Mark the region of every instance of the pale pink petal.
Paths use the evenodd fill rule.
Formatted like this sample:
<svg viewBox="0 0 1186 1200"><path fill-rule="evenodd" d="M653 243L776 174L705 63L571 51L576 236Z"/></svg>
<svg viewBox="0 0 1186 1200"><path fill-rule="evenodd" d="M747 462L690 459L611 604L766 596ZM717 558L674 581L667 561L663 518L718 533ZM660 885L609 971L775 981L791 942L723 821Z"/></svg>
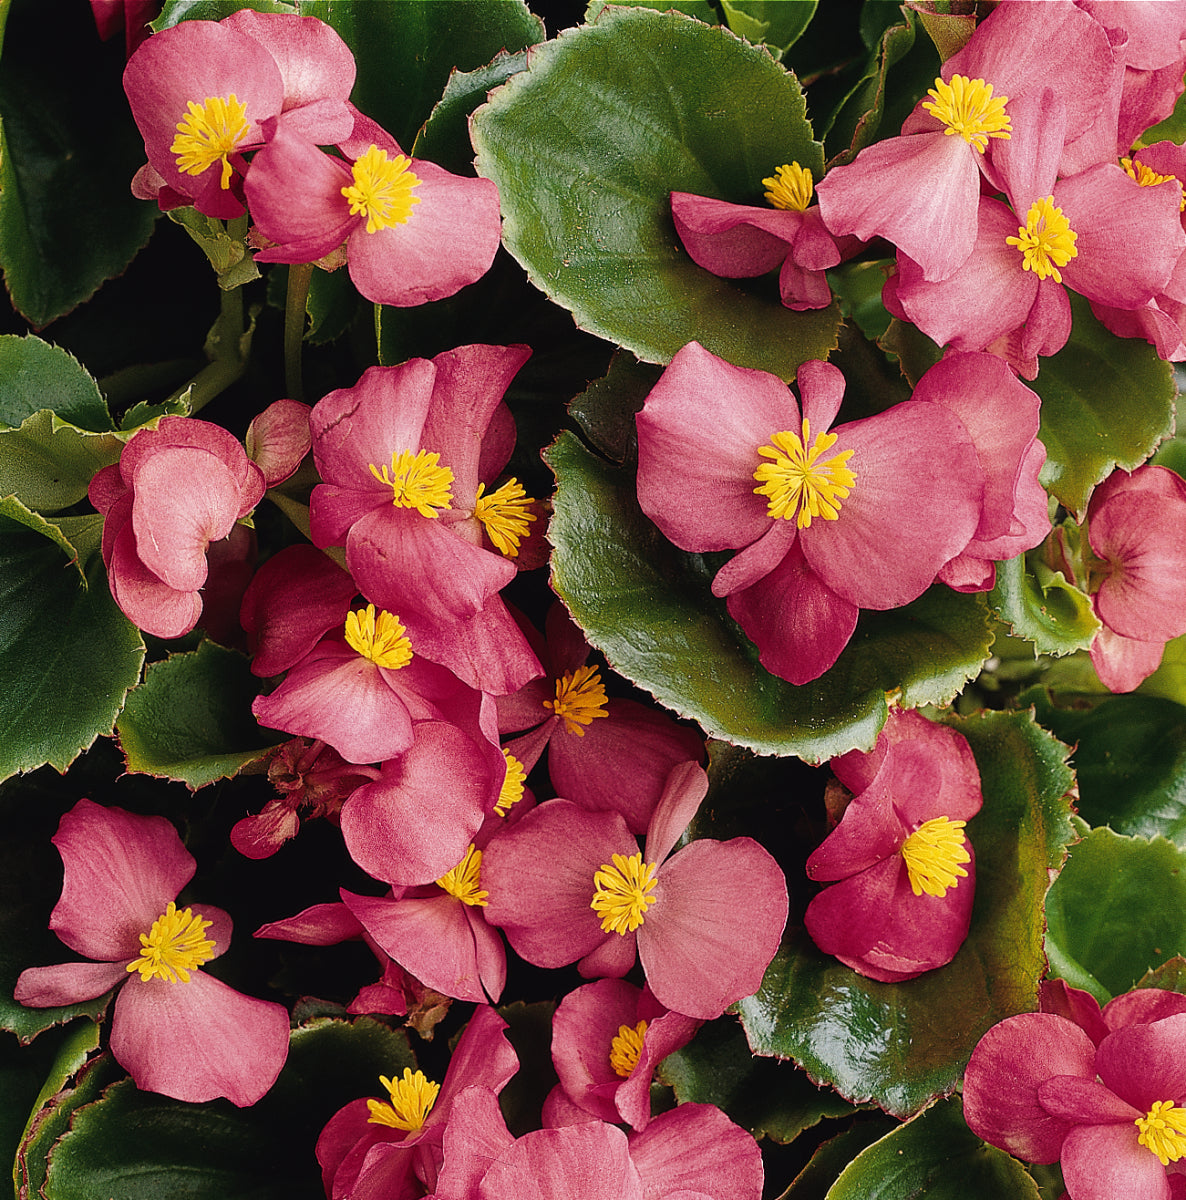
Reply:
<svg viewBox="0 0 1186 1200"><path fill-rule="evenodd" d="M17 1003L32 1007L57 1007L93 999L114 988L128 978L127 962L67 963L25 969L18 978L13 992L13 998Z"/></svg>
<svg viewBox="0 0 1186 1200"><path fill-rule="evenodd" d="M310 407L295 400L281 399L272 404L251 421L246 436L247 455L260 467L268 488L283 482L293 474L311 448L311 435L309 427Z"/></svg>
<svg viewBox="0 0 1186 1200"><path fill-rule="evenodd" d="M135 533L129 520L117 530L111 544L111 554L108 566L110 591L123 613L141 630L163 638L176 638L190 632L200 619L203 605L198 590L180 591L172 588L146 567L137 554Z"/></svg>
<svg viewBox="0 0 1186 1200"><path fill-rule="evenodd" d="M710 1104L686 1103L656 1117L644 1131L629 1135L630 1154L642 1180L644 1200L661 1200L682 1191L702 1195L713 1200L761 1200L764 1178L761 1150L753 1136L730 1120L720 1109Z"/></svg>
<svg viewBox="0 0 1186 1200"><path fill-rule="evenodd" d="M625 1136L615 1127L599 1123L585 1123L580 1125L534 1131L518 1139L491 1165L479 1187L479 1197L483 1200L586 1200L592 1197L612 1197L616 1200L644 1200L638 1172L631 1161Z"/></svg>
<svg viewBox="0 0 1186 1200"><path fill-rule="evenodd" d="M263 925L254 933L255 937L278 939L313 945L333 945L352 938L362 937L363 926L343 903L336 902L311 906L295 916Z"/></svg>
<svg viewBox="0 0 1186 1200"><path fill-rule="evenodd" d="M1178 1099L1186 1094L1186 1013L1177 1013L1146 1024L1129 1025L1113 1031L1101 1042L1096 1059L1096 1069L1100 1079L1114 1092L1144 1114L1157 1100Z"/></svg>
<svg viewBox="0 0 1186 1200"><path fill-rule="evenodd" d="M1090 649L1092 665L1104 686L1114 693L1124 693L1133 691L1160 666L1166 645L1164 641L1147 641L1121 636L1105 625L1098 631Z"/></svg>
<svg viewBox="0 0 1186 1200"><path fill-rule="evenodd" d="M728 278L751 277L763 274L779 266L790 253L791 245L803 221L803 214L792 210L763 209L681 192L672 192L671 197L672 217L679 237L690 257L700 266L718 276Z"/></svg>
<svg viewBox="0 0 1186 1200"><path fill-rule="evenodd" d="M1138 1143L1138 1130L1131 1121L1120 1124L1076 1127L1070 1131L1062 1148L1061 1165L1068 1192L1076 1200L1114 1200L1122 1195L1127 1200L1169 1200L1171 1193L1165 1170L1156 1156Z"/></svg>
<svg viewBox="0 0 1186 1200"><path fill-rule="evenodd" d="M708 790L709 782L707 774L700 764L695 760L681 762L670 770L663 783L663 789L646 830L644 857L646 861L660 863L665 860L695 815Z"/></svg>

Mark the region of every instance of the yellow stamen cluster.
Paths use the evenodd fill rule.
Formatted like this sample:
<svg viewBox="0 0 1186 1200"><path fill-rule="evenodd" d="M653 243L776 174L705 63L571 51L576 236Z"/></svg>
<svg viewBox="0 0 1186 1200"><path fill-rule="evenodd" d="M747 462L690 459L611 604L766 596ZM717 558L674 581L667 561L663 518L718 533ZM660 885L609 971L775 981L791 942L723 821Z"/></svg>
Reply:
<svg viewBox="0 0 1186 1200"><path fill-rule="evenodd" d="M966 847L963 831L966 823L962 821L953 821L946 817L937 817L923 823L907 837L900 851L905 862L912 891L915 896L927 895L942 898L948 889L957 887L959 878L968 876L960 864L969 862L971 857Z"/></svg>
<svg viewBox="0 0 1186 1200"><path fill-rule="evenodd" d="M434 1105L440 1090L440 1085L430 1081L419 1069L414 1073L405 1067L402 1078L393 1081L385 1076L380 1076L380 1082L388 1093L391 1101L387 1102L369 1098L367 1103L370 1114L368 1122L410 1132L419 1131Z"/></svg>
<svg viewBox="0 0 1186 1200"><path fill-rule="evenodd" d="M507 765L506 772L494 810L500 816L506 816L508 810L523 797L526 774L522 765L514 756L504 749L503 753Z"/></svg>
<svg viewBox="0 0 1186 1200"><path fill-rule="evenodd" d="M637 1065L643 1045L643 1039L648 1025L647 1021L639 1021L634 1028L623 1024L612 1040L609 1060L611 1068L622 1078L628 1078Z"/></svg>
<svg viewBox="0 0 1186 1200"><path fill-rule="evenodd" d="M528 535L530 524L536 520L536 514L530 510L533 502L519 482L513 477L489 496L484 494L485 484L479 484L474 512L478 520L482 522L492 543L505 557L518 557L520 541Z"/></svg>
<svg viewBox="0 0 1186 1200"><path fill-rule="evenodd" d="M1078 256L1076 245L1077 235L1071 228L1061 209L1053 205L1053 195L1035 201L1029 209L1025 226L1018 228L1018 237L1006 237L1006 243L1015 246L1023 256L1023 270L1032 271L1041 281L1051 276L1057 284L1063 281L1058 268L1065 266L1069 260Z"/></svg>
<svg viewBox="0 0 1186 1200"><path fill-rule="evenodd" d="M1136 1118L1135 1123L1139 1131L1138 1142L1156 1155L1163 1167L1186 1156L1186 1108L1176 1108L1173 1101L1156 1101L1145 1116Z"/></svg>
<svg viewBox="0 0 1186 1200"><path fill-rule="evenodd" d="M153 924L149 932L140 935L141 949L139 957L127 965L128 973L139 972L142 982L155 978L170 982L189 982L191 972L215 956L216 943L205 937L205 930L214 922L193 914L189 907L177 911L175 902L169 902L166 910Z"/></svg>
<svg viewBox="0 0 1186 1200"><path fill-rule="evenodd" d="M1178 180L1175 175L1164 175L1156 172L1145 164L1141 162L1137 162L1130 158L1126 157L1120 159L1120 164L1129 176L1140 186L1154 186L1164 183ZM1186 188L1182 188L1183 192L1180 204L1180 211L1186 210Z"/></svg>
<svg viewBox="0 0 1186 1200"><path fill-rule="evenodd" d="M805 211L811 202L814 190L812 173L809 169L801 167L797 161L777 167L775 176L762 179L762 183L768 189L764 194L764 198L774 207L781 210Z"/></svg>
<svg viewBox="0 0 1186 1200"><path fill-rule="evenodd" d="M593 719L609 716L605 710L608 700L597 666L583 666L574 671L566 672L556 683L556 699L543 701L544 708L552 709L555 715L564 719L567 732L584 737L584 726L589 725Z"/></svg>
<svg viewBox="0 0 1186 1200"><path fill-rule="evenodd" d="M371 233L408 222L414 206L421 201L414 193L421 180L409 169L411 160L399 153L391 160L385 151L372 144L352 166L353 184L342 188L340 193L349 201L351 215L367 217L366 232Z"/></svg>
<svg viewBox="0 0 1186 1200"><path fill-rule="evenodd" d="M381 469L372 464L368 464L373 477L392 488L394 506L414 508L423 516L436 519L440 510L451 508L452 497L451 488L454 477L450 467L440 465L439 453L406 450L392 453L390 470L385 464Z"/></svg>
<svg viewBox="0 0 1186 1200"><path fill-rule="evenodd" d="M178 135L170 146L170 152L175 155L178 170L189 175L199 175L217 162L222 162L220 186L224 191L229 188L233 169L228 158L245 138L249 129L245 107L232 92L228 97L207 97L201 105L191 100L187 104L188 112L176 126Z"/></svg>
<svg viewBox="0 0 1186 1200"><path fill-rule="evenodd" d="M395 670L405 666L413 659L413 652L405 628L395 615L385 610L380 610L377 615L374 604L368 604L365 610L351 611L347 616L345 624L345 639L348 645L363 657L380 667Z"/></svg>
<svg viewBox="0 0 1186 1200"><path fill-rule="evenodd" d="M753 490L768 497L768 515L774 519L796 519L798 528L809 528L814 517L830 520L838 519L842 500L848 496L857 476L847 465L853 451L845 450L825 459L821 458L837 442L837 435L830 433L817 434L809 450L810 435L809 422L805 417L802 423L802 438L789 431L776 432L769 441L773 444L759 447L758 454L774 461L760 464L753 474L760 486Z"/></svg>
<svg viewBox="0 0 1186 1200"><path fill-rule="evenodd" d="M923 102L922 107L947 127L944 131L945 135L958 134L979 153L984 153L989 138L1011 138L1011 119L1005 110L1008 97L993 97L993 86L982 79L970 79L956 73L947 84L940 78L936 78L934 88L927 91L932 100Z"/></svg>
<svg viewBox="0 0 1186 1200"><path fill-rule="evenodd" d="M461 862L435 881L439 887L465 904L471 906L487 906L488 891L480 889L480 868L482 853L471 844Z"/></svg>
<svg viewBox="0 0 1186 1200"><path fill-rule="evenodd" d="M655 902L656 897L650 894L655 889L657 865L644 863L640 852L627 857L616 853L612 857L612 864L603 864L593 877L595 892L590 906L600 919L602 932L613 932L623 935L636 929L643 924L647 908Z"/></svg>

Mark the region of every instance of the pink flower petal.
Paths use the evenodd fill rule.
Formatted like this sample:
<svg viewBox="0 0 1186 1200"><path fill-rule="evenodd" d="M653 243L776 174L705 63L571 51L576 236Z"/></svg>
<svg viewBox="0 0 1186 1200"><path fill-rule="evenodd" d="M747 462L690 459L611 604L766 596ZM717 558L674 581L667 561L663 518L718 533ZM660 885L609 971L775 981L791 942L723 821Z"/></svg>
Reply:
<svg viewBox="0 0 1186 1200"><path fill-rule="evenodd" d="M790 253L791 245L803 221L803 213L790 210L764 209L682 192L672 192L671 197L672 217L679 237L690 257L701 267L720 277L735 278L759 276L779 266Z"/></svg>
<svg viewBox="0 0 1186 1200"><path fill-rule="evenodd" d="M51 1007L67 1005L96 998L128 979L127 962L67 963L25 969L18 978L12 996L18 1003L32 1007Z"/></svg>
<svg viewBox="0 0 1186 1200"><path fill-rule="evenodd" d="M270 405L250 423L246 437L247 454L260 467L268 488L283 482L293 474L311 448L311 433L309 427L309 406L294 400L281 399Z"/></svg>
<svg viewBox="0 0 1186 1200"><path fill-rule="evenodd" d="M1138 1130L1132 1122L1121 1124L1075 1127L1068 1135L1062 1149L1061 1165L1068 1192L1076 1200L1114 1200L1119 1196L1139 1200L1169 1200L1171 1193L1165 1170L1156 1155L1138 1143Z"/></svg>
<svg viewBox="0 0 1186 1200"><path fill-rule="evenodd" d="M663 790L647 828L644 855L645 861L659 863L665 860L695 815L708 790L709 782L707 774L700 764L694 760L679 763L671 769L664 781Z"/></svg>
<svg viewBox="0 0 1186 1200"><path fill-rule="evenodd" d="M603 979L574 989L562 1000L553 1017L551 1055L561 1084L572 1103L598 1119L614 1123L621 1119L613 1094L624 1080L610 1064L611 1044L623 1025L635 1029L642 990L620 979ZM646 1106L649 1118L649 1079L648 1075Z"/></svg>
<svg viewBox="0 0 1186 1200"><path fill-rule="evenodd" d="M597 1123L587 1123L558 1129L544 1129L528 1133L513 1143L489 1168L479 1187L480 1200L587 1200L591 1197L612 1197L616 1200L645 1200L639 1175L631 1160L625 1136L613 1126Z"/></svg>
<svg viewBox="0 0 1186 1200"><path fill-rule="evenodd" d="M363 936L363 926L343 903L336 902L311 906L295 916L266 924L260 927L253 936L264 938L272 938L313 945L333 945L349 939Z"/></svg>
<svg viewBox="0 0 1186 1200"><path fill-rule="evenodd" d="M704 1196L710 1200L761 1200L764 1182L764 1171L760 1149L753 1136L730 1120L721 1110L710 1104L686 1103L656 1117L644 1131L629 1135L630 1155L640 1175L646 1200L657 1200L683 1191Z"/></svg>
<svg viewBox="0 0 1186 1200"><path fill-rule="evenodd" d="M108 577L112 595L123 612L138 628L161 638L176 638L190 632L200 619L203 603L198 590L180 591L172 588L146 567L137 553L135 532L129 520L118 529L111 543Z"/></svg>

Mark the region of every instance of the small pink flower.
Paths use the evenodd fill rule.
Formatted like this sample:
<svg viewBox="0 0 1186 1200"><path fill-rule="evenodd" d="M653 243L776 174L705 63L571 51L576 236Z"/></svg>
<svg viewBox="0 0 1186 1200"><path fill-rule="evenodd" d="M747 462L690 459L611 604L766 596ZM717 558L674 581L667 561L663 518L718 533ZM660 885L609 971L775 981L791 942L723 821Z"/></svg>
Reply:
<svg viewBox="0 0 1186 1200"><path fill-rule="evenodd" d="M286 1060L289 1016L281 1005L244 996L198 968L226 950L231 934L231 919L223 910L202 904L176 909L175 899L194 874L195 864L167 819L103 807L83 798L63 817L53 841L63 858L63 892L51 915L50 926L72 950L98 961L31 968L21 973L14 994L17 1002L40 1008L88 1000L122 984L115 1002L110 1050L140 1088L197 1103L222 1096L241 1106L253 1104L272 1086Z"/></svg>

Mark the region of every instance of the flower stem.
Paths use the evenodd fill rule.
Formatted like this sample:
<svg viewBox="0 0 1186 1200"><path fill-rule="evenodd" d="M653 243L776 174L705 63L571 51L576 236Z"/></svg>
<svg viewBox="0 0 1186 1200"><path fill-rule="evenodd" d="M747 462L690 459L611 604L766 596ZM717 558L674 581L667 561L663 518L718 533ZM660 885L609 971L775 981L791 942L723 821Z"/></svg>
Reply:
<svg viewBox="0 0 1186 1200"><path fill-rule="evenodd" d="M289 265L284 333L286 390L289 397L303 402L304 397L301 364L301 354L306 322L306 308L313 267L311 263L295 263Z"/></svg>

